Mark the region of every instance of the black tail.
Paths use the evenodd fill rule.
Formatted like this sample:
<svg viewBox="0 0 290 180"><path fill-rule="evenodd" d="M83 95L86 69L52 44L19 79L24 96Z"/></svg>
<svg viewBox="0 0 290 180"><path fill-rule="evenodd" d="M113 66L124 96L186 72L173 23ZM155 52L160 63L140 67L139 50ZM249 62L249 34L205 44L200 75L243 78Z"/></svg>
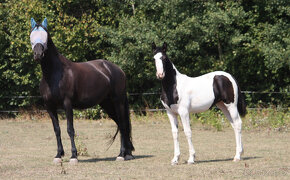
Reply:
<svg viewBox="0 0 290 180"><path fill-rule="evenodd" d="M130 141L128 142L129 150L130 148L132 152L133 151L135 150L132 142L132 134L130 118L129 106L127 97L125 94L124 109L124 118L125 122L120 122L116 122L118 126L116 131L114 135L115 136L111 136L107 137L110 138L109 142L107 143L108 147L107 150L109 149L114 142L116 138L119 131L120 131L120 127L119 127L121 123L123 123L125 126L126 131L124 132L123 133L124 136L128 136L127 137ZM107 111L106 111L113 120L116 120L115 113L115 112L111 107L108 112L108 108ZM101 104L104 108L105 103Z"/></svg>
<svg viewBox="0 0 290 180"><path fill-rule="evenodd" d="M108 148L105 150L108 151L111 146L114 142L119 131L119 128L117 128L116 132L113 137L109 140L107 144ZM109 136L109 138L110 138L110 137Z"/></svg>
<svg viewBox="0 0 290 180"><path fill-rule="evenodd" d="M238 88L238 102L237 107L238 105L238 111L240 115L240 116L244 117L245 116L247 112L246 109L246 105L244 96L241 92L240 88L237 84Z"/></svg>

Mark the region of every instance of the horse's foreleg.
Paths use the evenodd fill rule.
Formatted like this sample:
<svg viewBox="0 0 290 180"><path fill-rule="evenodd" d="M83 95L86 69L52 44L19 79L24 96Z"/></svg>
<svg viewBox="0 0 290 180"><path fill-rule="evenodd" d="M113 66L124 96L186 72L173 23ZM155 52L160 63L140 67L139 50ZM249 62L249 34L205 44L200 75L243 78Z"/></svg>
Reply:
<svg viewBox="0 0 290 180"><path fill-rule="evenodd" d="M195 154L195 150L192 143L192 134L191 130L190 123L189 113L187 109L179 109L179 112L183 126L184 130L184 133L187 139L189 148L189 155L188 164L193 164L194 162Z"/></svg>
<svg viewBox="0 0 290 180"><path fill-rule="evenodd" d="M178 137L178 124L177 115L169 111L167 111L168 118L169 118L172 130L172 134L174 143L174 156L172 160L171 159L171 164L174 165L178 164L179 157L180 155L180 151Z"/></svg>
<svg viewBox="0 0 290 180"><path fill-rule="evenodd" d="M217 103L217 107L222 110L225 115L230 122L232 127L233 127L235 133L236 147L236 153L234 158L233 161L239 161L243 152L243 148L241 135L242 123L241 119L238 113L237 107L232 104L230 105L226 105L222 102L218 102L220 103Z"/></svg>
<svg viewBox="0 0 290 180"><path fill-rule="evenodd" d="M77 157L77 150L75 144L74 138L75 136L75 132L73 124L73 111L72 106L70 100L66 99L64 102L64 107L67 119L67 132L70 138L71 142L71 149L72 155L70 161L70 163L76 163L78 162Z"/></svg>
<svg viewBox="0 0 290 180"><path fill-rule="evenodd" d="M59 124L59 122L57 114L56 108L48 108L47 111L49 114L52 120L54 131L56 136L57 144L57 154L54 159L54 163L60 163L61 161L61 157L64 156L64 152L62 143L61 138L61 132Z"/></svg>

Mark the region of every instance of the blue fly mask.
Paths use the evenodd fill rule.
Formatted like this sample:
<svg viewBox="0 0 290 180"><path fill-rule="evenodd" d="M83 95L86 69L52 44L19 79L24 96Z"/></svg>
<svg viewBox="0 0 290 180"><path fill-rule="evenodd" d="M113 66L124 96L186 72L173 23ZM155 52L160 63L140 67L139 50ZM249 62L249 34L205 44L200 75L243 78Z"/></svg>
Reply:
<svg viewBox="0 0 290 180"><path fill-rule="evenodd" d="M42 23L41 26L37 25L37 24L33 18L31 18L31 28L32 30L30 36L30 40L32 48L33 51L35 46L35 45L39 43L39 45L40 43L43 47L44 52L47 48L48 34L44 28L43 27L47 28L47 19L45 18Z"/></svg>

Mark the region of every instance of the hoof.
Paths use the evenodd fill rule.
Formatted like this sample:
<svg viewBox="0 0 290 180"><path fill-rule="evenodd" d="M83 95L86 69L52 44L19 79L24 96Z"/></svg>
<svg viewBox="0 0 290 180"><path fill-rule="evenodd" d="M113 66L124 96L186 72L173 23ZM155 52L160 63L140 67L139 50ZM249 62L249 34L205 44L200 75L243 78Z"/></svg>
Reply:
<svg viewBox="0 0 290 180"><path fill-rule="evenodd" d="M194 164L196 162L192 161L188 161L187 164Z"/></svg>
<svg viewBox="0 0 290 180"><path fill-rule="evenodd" d="M124 159L126 160L124 161L135 159L133 155L126 155Z"/></svg>
<svg viewBox="0 0 290 180"><path fill-rule="evenodd" d="M62 161L62 159L60 158L54 158L53 163L56 164L60 164Z"/></svg>
<svg viewBox="0 0 290 180"><path fill-rule="evenodd" d="M74 158L73 158L71 160L70 158L69 164L74 165L78 164L78 159Z"/></svg>
<svg viewBox="0 0 290 180"><path fill-rule="evenodd" d="M173 166L178 165L178 162L176 161L172 161L171 164Z"/></svg>
<svg viewBox="0 0 290 180"><path fill-rule="evenodd" d="M116 159L116 161L124 161L126 159L124 157L120 156L119 155Z"/></svg>
<svg viewBox="0 0 290 180"><path fill-rule="evenodd" d="M233 162L239 162L241 160L237 158L235 158L234 157Z"/></svg>

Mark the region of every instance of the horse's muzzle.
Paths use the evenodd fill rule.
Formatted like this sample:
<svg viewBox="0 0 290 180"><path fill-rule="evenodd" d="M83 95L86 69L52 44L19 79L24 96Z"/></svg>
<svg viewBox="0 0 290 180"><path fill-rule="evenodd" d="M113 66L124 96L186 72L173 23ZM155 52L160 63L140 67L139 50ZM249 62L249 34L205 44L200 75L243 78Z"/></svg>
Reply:
<svg viewBox="0 0 290 180"><path fill-rule="evenodd" d="M34 52L34 60L39 61L42 59L43 59L44 55L44 48L42 44L38 43L39 44L36 44L33 50Z"/></svg>
<svg viewBox="0 0 290 180"><path fill-rule="evenodd" d="M34 54L34 60L39 61L44 57L44 53L39 54L35 53Z"/></svg>
<svg viewBox="0 0 290 180"><path fill-rule="evenodd" d="M162 73L156 73L157 79L161 80L165 77L165 73L164 72Z"/></svg>

